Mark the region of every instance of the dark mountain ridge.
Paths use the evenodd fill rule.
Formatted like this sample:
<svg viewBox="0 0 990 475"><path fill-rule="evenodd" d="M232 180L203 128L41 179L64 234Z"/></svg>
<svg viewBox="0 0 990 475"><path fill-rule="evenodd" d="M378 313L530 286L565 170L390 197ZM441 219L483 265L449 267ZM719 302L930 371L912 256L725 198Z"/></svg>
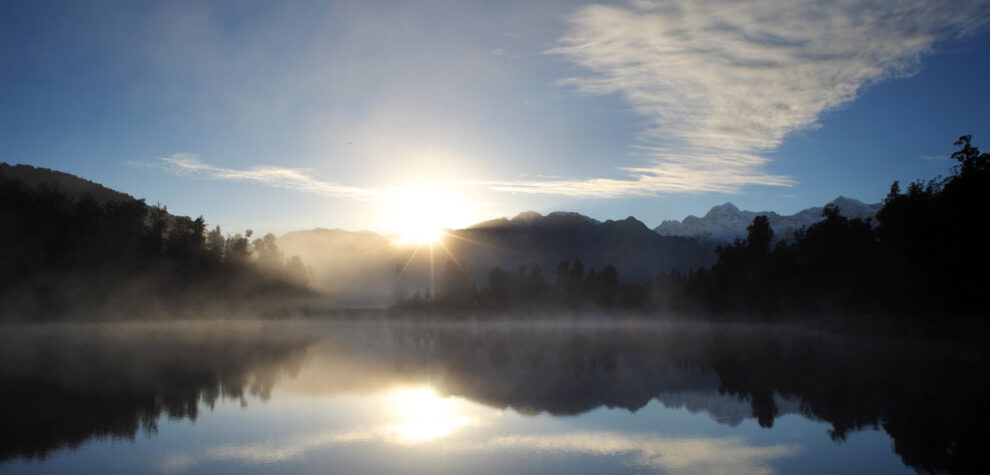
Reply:
<svg viewBox="0 0 990 475"><path fill-rule="evenodd" d="M620 269L620 280L627 282L643 282L653 277L658 271L676 269L685 273L714 263L714 247L691 238L672 236L661 236L651 230L642 222L631 216L621 220L608 220L601 222L580 214L571 212L554 212L544 216L530 210L510 219L491 220L463 229L448 231L452 238L446 243L456 255L462 255L467 267L486 269L497 266L512 270L521 265L539 264L545 273L551 272L561 260L580 259L586 268L601 268L610 264Z"/></svg>
<svg viewBox="0 0 990 475"><path fill-rule="evenodd" d="M530 273L535 264L545 279L551 281L560 262L580 259L586 270L600 269L610 264L619 269L619 280L629 283L642 283L654 277L658 271L678 270L684 273L711 265L715 259L714 246L691 238L661 236L633 217L602 222L574 212L553 212L545 216L535 212L524 212L512 218L500 218L479 223L463 229L447 229L438 244L409 245L400 243L397 239L367 231L356 232L318 228L312 230L291 232L279 238L278 244L286 253L299 255L312 269L312 283L315 288L330 295L333 305L358 307L387 305L398 295L436 290L439 273L450 260L469 274L472 281L479 286L488 285L489 274L495 266L514 273L522 266Z"/></svg>

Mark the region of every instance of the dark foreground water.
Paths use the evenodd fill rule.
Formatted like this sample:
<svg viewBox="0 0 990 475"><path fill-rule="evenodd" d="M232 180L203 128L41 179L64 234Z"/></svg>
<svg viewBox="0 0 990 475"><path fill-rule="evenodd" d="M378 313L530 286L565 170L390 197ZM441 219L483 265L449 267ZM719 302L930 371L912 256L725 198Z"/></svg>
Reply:
<svg viewBox="0 0 990 475"><path fill-rule="evenodd" d="M987 374L981 348L913 341L838 337L799 330L761 326L558 323L480 324L273 322L201 322L173 324L54 325L0 328L0 473L747 473L909 473L915 471L978 472L987 465L985 432L990 408L981 387Z"/></svg>

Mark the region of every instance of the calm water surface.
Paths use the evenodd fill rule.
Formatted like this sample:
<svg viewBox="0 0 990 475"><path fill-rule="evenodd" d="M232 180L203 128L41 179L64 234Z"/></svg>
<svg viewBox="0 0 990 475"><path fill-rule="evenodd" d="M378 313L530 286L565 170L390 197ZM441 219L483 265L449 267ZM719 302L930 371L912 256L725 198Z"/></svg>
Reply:
<svg viewBox="0 0 990 475"><path fill-rule="evenodd" d="M915 471L970 472L982 466L987 405L978 386L985 377L983 351L979 348L899 340L857 339L775 327L636 323L450 323L201 322L173 324L55 325L3 328L0 373L2 381L0 473L830 473L911 473Z"/></svg>

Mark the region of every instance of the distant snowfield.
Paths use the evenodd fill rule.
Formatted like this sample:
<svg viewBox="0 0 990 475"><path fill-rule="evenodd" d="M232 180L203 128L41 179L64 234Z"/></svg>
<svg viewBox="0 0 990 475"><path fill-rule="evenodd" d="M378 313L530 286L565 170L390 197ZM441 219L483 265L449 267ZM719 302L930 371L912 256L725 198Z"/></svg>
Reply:
<svg viewBox="0 0 990 475"><path fill-rule="evenodd" d="M823 207L808 208L791 215L782 215L771 211L757 212L737 209L731 202L713 207L704 217L688 216L682 221L674 220L666 220L654 229L659 235L690 237L702 240L722 242L731 242L737 238L744 238L747 234L747 228L756 216L766 215L777 239L789 239L797 229L811 225L821 220ZM829 203L838 207L841 215L850 218L873 218L881 207L881 203L869 204L853 199L840 196Z"/></svg>

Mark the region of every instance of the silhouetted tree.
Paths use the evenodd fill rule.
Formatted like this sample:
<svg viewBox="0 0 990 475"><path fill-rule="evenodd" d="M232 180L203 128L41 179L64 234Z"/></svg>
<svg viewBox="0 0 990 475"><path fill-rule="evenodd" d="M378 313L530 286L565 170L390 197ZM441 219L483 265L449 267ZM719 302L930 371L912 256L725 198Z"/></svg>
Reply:
<svg viewBox="0 0 990 475"><path fill-rule="evenodd" d="M282 252L278 249L275 236L269 232L262 238L255 239L252 244L253 251L259 264L268 269L280 269L284 263L284 258Z"/></svg>
<svg viewBox="0 0 990 475"><path fill-rule="evenodd" d="M220 262L223 258L226 245L226 240L221 230L220 226L216 226L213 230L208 233L206 239L206 246L213 259Z"/></svg>
<svg viewBox="0 0 990 475"><path fill-rule="evenodd" d="M183 216L178 216L173 219L168 231L166 241L166 255L178 259L188 259L197 257L203 249L205 240L205 222L202 215L194 220Z"/></svg>
<svg viewBox="0 0 990 475"><path fill-rule="evenodd" d="M506 309L509 305L509 298L511 290L513 286L513 279L508 273L499 267L494 267L489 274L489 287L491 294L493 300L491 304L496 308L501 309Z"/></svg>
<svg viewBox="0 0 990 475"><path fill-rule="evenodd" d="M443 267L438 293L443 304L448 307L459 308L471 308L475 306L476 296L476 289L473 277L452 260L448 260Z"/></svg>
<svg viewBox="0 0 990 475"><path fill-rule="evenodd" d="M251 255L250 243L248 239L239 233L226 239L226 250L224 254L228 261L237 264L242 264L247 262ZM247 230L247 234L251 235L251 230Z"/></svg>
<svg viewBox="0 0 990 475"><path fill-rule="evenodd" d="M566 260L562 260L559 264L557 268L555 281L557 286L562 288L566 288L570 279L570 262Z"/></svg>
<svg viewBox="0 0 990 475"><path fill-rule="evenodd" d="M753 221L747 228L747 244L749 251L756 255L765 255L769 252L774 233L769 223L767 216L761 215L755 217Z"/></svg>

